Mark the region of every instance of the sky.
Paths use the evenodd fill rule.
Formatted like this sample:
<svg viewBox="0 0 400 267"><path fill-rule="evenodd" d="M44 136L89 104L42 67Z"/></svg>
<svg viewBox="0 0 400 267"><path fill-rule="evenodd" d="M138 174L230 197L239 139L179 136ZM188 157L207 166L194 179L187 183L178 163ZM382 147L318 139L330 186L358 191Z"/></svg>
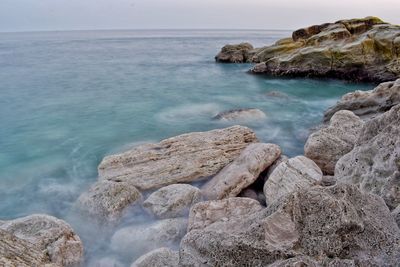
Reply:
<svg viewBox="0 0 400 267"><path fill-rule="evenodd" d="M293 30L305 26L327 22L332 22L340 19L370 16L377 16L388 22L400 25L400 0L273 0L133 0L0 0L0 32L27 31L69 30L108 29L284 29Z"/></svg>

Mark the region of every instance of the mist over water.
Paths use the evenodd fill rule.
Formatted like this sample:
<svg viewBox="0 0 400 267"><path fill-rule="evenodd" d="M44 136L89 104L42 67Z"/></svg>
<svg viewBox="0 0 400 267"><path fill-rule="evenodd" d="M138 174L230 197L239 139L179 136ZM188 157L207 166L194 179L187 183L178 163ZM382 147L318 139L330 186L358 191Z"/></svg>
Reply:
<svg viewBox="0 0 400 267"><path fill-rule="evenodd" d="M64 219L72 225L83 239L86 251L87 265L95 259L108 256L117 258L124 264L129 264L136 255L134 246L128 256L110 248L110 238L115 229L100 230L81 218L71 213L70 208L79 195L95 181L97 176L97 166L104 156L126 150L139 144L156 141L183 133L221 128L238 123L248 126L255 130L260 141L280 144L285 155L294 156L303 153L303 146L310 129L321 121L324 110L337 101L344 93L360 89L373 89L373 84L354 84L333 80L281 79L246 74L250 64L234 65L216 64L213 58L224 44L248 41L257 46L269 44L291 34L283 31L94 31L90 32L64 32L0 34L0 221L36 213L47 213ZM259 108L267 114L265 119L234 122L222 122L211 119L219 112L237 108ZM129 211L120 227L153 222L152 218L139 209ZM280 96L269 96L270 91L281 92Z"/></svg>

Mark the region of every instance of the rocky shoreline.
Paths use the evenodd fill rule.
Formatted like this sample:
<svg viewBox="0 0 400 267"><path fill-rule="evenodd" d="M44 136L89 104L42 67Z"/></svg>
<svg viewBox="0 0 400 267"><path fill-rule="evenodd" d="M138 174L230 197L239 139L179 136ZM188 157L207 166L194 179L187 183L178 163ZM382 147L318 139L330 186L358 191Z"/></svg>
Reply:
<svg viewBox="0 0 400 267"><path fill-rule="evenodd" d="M318 130L310 134L304 148L304 155L288 158L277 144L261 143L252 129L237 125L222 129L184 134L166 139L156 143L141 145L119 154L105 157L98 167L99 179L76 200L72 210L88 219L87 224L94 222L115 229L108 241L113 250L131 256L131 267L162 266L353 266L399 266L400 255L400 79L379 84L374 90L347 94L326 112ZM48 215L32 215L26 217L0 222L0 266L80 266L84 264L84 245L80 238L66 222ZM400 32L397 26L386 24L375 18L351 20L315 26L294 32L291 40L281 40L274 46L256 50L250 45L224 47L217 60L224 62L263 62L265 74L292 75L293 71L286 71L281 61L276 72L271 66L291 52L293 62L302 68L296 75L314 76L304 61L294 59L297 54L305 55L303 49L308 49L312 55L317 46L323 52L327 44L347 49L352 53L352 44L367 36L381 36L383 30L388 37ZM376 65L373 76L367 61L353 80L384 81L400 74L387 68L398 61L397 57ZM141 208L155 220L150 223L140 224L121 224L122 217L133 207ZM265 115L254 109L238 109L220 113L215 119L231 120L257 116L262 119ZM122 266L117 260L99 258L95 266ZM318 76L331 77L324 69L322 58ZM345 67L336 73L344 72L349 65L343 61ZM264 62L268 55L272 52L275 56ZM133 256L132 247L140 254Z"/></svg>

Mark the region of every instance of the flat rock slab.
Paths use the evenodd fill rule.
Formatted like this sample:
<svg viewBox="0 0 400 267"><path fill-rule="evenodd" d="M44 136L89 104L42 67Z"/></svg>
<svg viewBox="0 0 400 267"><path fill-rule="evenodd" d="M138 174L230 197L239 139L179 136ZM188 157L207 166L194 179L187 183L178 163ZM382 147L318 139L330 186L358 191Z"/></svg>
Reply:
<svg viewBox="0 0 400 267"><path fill-rule="evenodd" d="M335 177L338 182L357 184L362 189L376 194L382 196L390 209L396 208L400 203L400 104L390 110L379 116L366 122L360 133L353 150L341 158L337 163L335 169Z"/></svg>
<svg viewBox="0 0 400 267"><path fill-rule="evenodd" d="M336 163L343 156L352 150L361 131L363 125L363 121L360 118L350 111L344 110L339 110L331 119L329 125L311 134L308 139L304 147L305 155L307 157L314 161L326 175L333 175Z"/></svg>
<svg viewBox="0 0 400 267"><path fill-rule="evenodd" d="M261 173L267 168L281 155L281 151L280 147L274 144L255 143L250 145L243 150L239 157L235 159L232 163L223 169L202 187L202 194L208 199L221 199L236 196L245 188L254 183Z"/></svg>
<svg viewBox="0 0 400 267"><path fill-rule="evenodd" d="M154 215L159 218L170 218L181 217L188 214L190 207L194 204L198 202L202 199L201 193L199 189L193 186L186 184L173 184L159 189L150 195L143 204L143 207L150 211Z"/></svg>
<svg viewBox="0 0 400 267"><path fill-rule="evenodd" d="M259 202L253 199L248 198L236 197L220 200L216 200L201 202L193 206L190 211L189 220L188 231L195 230L203 229L207 227L207 226L216 222L221 222L239 218L243 216L247 216L263 209Z"/></svg>
<svg viewBox="0 0 400 267"><path fill-rule="evenodd" d="M36 266L41 266L45 263L52 263L58 266L67 266L78 265L83 259L83 246L79 236L75 234L72 228L65 222L52 216L44 215L33 215L3 222L0 226L0 234L2 237L0 240L0 249L1 255L7 255L8 260L15 264L10 266L24 266L23 263L33 257L37 257L32 263L37 261L42 263ZM44 254L37 252L42 251Z"/></svg>
<svg viewBox="0 0 400 267"><path fill-rule="evenodd" d="M240 109L237 109L220 112L220 113L213 117L213 119L223 121L248 121L261 120L266 118L267 117L265 113L259 109L253 108L244 108Z"/></svg>
<svg viewBox="0 0 400 267"><path fill-rule="evenodd" d="M245 148L251 143L258 142L255 133L247 127L239 126L233 126L228 128L203 132L198 132L185 134L164 140L159 143L143 145L128 151L121 154L105 157L99 166L99 180L122 181L126 181L140 190L146 190L159 188L170 184L188 182L194 181L206 178L214 175L224 167L234 160L241 152Z"/></svg>
<svg viewBox="0 0 400 267"><path fill-rule="evenodd" d="M139 258L133 263L132 263L131 267L178 267L179 261L179 253L170 249L166 247L162 247L162 248L157 249L147 253Z"/></svg>
<svg viewBox="0 0 400 267"><path fill-rule="evenodd" d="M272 173L267 180L264 185L264 193L266 197L267 204L270 204L286 195L295 191L301 188L307 188L312 186L317 182L321 180L322 176L322 172L318 166L311 160L303 156L297 156L279 164Z"/></svg>

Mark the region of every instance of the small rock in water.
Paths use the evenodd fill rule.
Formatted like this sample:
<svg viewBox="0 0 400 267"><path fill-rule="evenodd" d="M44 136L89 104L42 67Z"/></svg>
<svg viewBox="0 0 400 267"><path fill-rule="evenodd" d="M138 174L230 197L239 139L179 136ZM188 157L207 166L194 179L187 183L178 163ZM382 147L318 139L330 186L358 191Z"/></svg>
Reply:
<svg viewBox="0 0 400 267"><path fill-rule="evenodd" d="M197 202L201 201L201 193L199 189L193 186L186 184L173 184L159 189L153 193L144 201L143 206L144 207L156 216L160 218L168 218L181 217L188 213L191 206Z"/></svg>
<svg viewBox="0 0 400 267"><path fill-rule="evenodd" d="M264 192L268 205L288 194L299 189L310 187L322 179L322 173L319 167L311 160L303 156L297 156L281 163L277 166L270 176L266 182L264 186Z"/></svg>
<svg viewBox="0 0 400 267"><path fill-rule="evenodd" d="M201 188L203 196L208 199L220 199L236 196L245 188L254 183L261 173L275 161L280 156L281 152L280 147L274 144L256 143L250 145L229 165L224 168Z"/></svg>
<svg viewBox="0 0 400 267"><path fill-rule="evenodd" d="M242 44L234 45L225 45L221 50L219 54L215 56L215 60L218 62L227 63L243 63L251 61L252 56L255 52L253 47L251 44L247 43L240 43Z"/></svg>
<svg viewBox="0 0 400 267"><path fill-rule="evenodd" d="M246 121L261 120L266 118L266 114L262 111L260 109L250 108L244 108L242 109L235 109L222 112L221 112L212 118L215 120L226 121Z"/></svg>
<svg viewBox="0 0 400 267"><path fill-rule="evenodd" d="M251 214L260 210L263 208L258 201L248 198L237 197L227 198L228 199L208 201L198 203L192 207L189 217L189 222L188 231L199 229L203 229L212 224L217 222L221 222L239 218Z"/></svg>
<svg viewBox="0 0 400 267"><path fill-rule="evenodd" d="M163 247L158 249L151 251L137 259L134 263L132 263L131 267L178 267L179 265L179 253L170 249L166 247Z"/></svg>

